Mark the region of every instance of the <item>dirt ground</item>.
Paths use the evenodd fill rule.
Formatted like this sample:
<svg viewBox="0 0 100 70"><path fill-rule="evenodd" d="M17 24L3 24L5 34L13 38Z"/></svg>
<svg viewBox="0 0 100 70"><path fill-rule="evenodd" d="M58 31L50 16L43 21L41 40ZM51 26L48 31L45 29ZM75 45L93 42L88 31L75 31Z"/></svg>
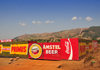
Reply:
<svg viewBox="0 0 100 70"><path fill-rule="evenodd" d="M76 61L70 61L64 60L58 61L44 60L40 60L26 59L20 58L16 60L16 58L13 58L13 61L12 58L0 58L0 70L100 70L100 48L98 51L91 54L89 54L84 58L82 60ZM93 65L92 63L93 61Z"/></svg>

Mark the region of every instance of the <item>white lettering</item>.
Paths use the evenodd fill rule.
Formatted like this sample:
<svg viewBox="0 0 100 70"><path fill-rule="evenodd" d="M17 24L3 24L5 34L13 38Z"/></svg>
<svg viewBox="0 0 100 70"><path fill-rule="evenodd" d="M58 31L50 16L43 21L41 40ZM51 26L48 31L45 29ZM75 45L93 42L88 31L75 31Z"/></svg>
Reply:
<svg viewBox="0 0 100 70"><path fill-rule="evenodd" d="M58 50L46 50L46 54L58 54Z"/></svg>
<svg viewBox="0 0 100 70"><path fill-rule="evenodd" d="M61 45L43 45L43 49L61 49L60 46Z"/></svg>
<svg viewBox="0 0 100 70"><path fill-rule="evenodd" d="M69 42L64 41L66 42L65 43L66 51L65 51L68 55L69 53L69 46L70 48Z"/></svg>

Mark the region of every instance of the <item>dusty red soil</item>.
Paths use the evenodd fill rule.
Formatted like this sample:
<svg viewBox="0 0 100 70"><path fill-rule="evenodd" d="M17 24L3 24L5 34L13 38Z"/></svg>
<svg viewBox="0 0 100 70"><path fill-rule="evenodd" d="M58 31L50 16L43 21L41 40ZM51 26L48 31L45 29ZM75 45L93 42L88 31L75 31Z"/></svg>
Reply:
<svg viewBox="0 0 100 70"><path fill-rule="evenodd" d="M11 58L0 58L0 70L100 70L100 48L99 51L92 54L90 54L86 57L79 61L69 61L65 60L57 61L43 60L39 60L25 59L21 58L16 61L12 61L11 65L10 63L9 65L10 59ZM94 57L95 58L88 61L87 60L85 64L84 61L84 59L85 61L87 57L88 58L90 56ZM92 66L91 67L91 62L94 61L95 61L94 65Z"/></svg>

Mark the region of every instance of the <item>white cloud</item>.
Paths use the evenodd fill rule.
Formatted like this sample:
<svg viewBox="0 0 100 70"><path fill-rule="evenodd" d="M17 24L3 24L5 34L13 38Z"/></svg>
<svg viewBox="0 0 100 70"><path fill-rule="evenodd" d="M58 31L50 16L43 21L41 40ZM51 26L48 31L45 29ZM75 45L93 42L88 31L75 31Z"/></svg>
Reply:
<svg viewBox="0 0 100 70"><path fill-rule="evenodd" d="M22 22L18 23L22 26L26 26L26 23Z"/></svg>
<svg viewBox="0 0 100 70"><path fill-rule="evenodd" d="M52 20L47 20L45 21L44 21L45 24L49 24L54 23L56 22ZM41 21L34 21L33 19L32 24L42 24L43 22Z"/></svg>
<svg viewBox="0 0 100 70"><path fill-rule="evenodd" d="M47 24L54 23L56 22L52 20L48 20L44 22Z"/></svg>
<svg viewBox="0 0 100 70"><path fill-rule="evenodd" d="M77 17L75 16L71 19L73 20L77 20Z"/></svg>
<svg viewBox="0 0 100 70"><path fill-rule="evenodd" d="M84 18L88 21L92 21L93 19L93 18L88 16L89 17Z"/></svg>
<svg viewBox="0 0 100 70"><path fill-rule="evenodd" d="M39 21L32 21L32 24L41 24L43 22Z"/></svg>
<svg viewBox="0 0 100 70"><path fill-rule="evenodd" d="M32 21L32 24L36 24L36 21Z"/></svg>

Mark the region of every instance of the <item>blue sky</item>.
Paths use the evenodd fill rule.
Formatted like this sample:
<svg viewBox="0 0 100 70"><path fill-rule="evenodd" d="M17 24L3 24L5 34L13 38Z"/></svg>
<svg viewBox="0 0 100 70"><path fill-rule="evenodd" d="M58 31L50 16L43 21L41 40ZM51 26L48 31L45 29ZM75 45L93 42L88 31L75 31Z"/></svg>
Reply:
<svg viewBox="0 0 100 70"><path fill-rule="evenodd" d="M39 33L50 32L54 32L58 31L71 29L76 28L84 28L92 26L100 26L100 0L0 0L0 39L11 39L17 36L19 36L25 34Z"/></svg>

